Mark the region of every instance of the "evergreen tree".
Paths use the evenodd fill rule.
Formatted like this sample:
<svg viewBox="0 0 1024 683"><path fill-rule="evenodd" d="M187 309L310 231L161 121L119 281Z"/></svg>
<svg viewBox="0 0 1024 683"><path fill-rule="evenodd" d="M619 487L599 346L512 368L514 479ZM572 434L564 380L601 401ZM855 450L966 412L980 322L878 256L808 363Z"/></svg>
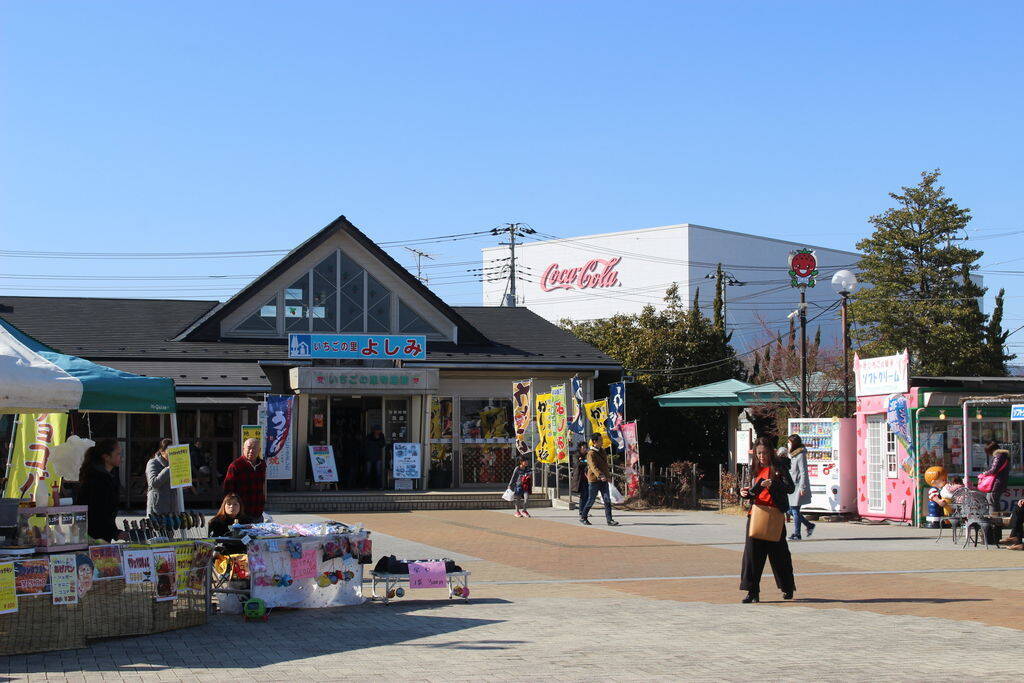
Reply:
<svg viewBox="0 0 1024 683"><path fill-rule="evenodd" d="M966 376L1004 374L995 363L986 341L986 320L976 302L986 291L970 278L983 252L964 247L965 229L971 217L969 209L959 207L938 183L940 170L921 173L921 183L890 194L896 205L869 219L874 228L871 236L858 242L857 247L864 255L859 264L859 278L868 285L857 292L851 300L851 312L857 326L852 335L860 342L860 355L869 357L899 353L905 348L910 351L913 373L929 376L955 375Z"/></svg>
<svg viewBox="0 0 1024 683"><path fill-rule="evenodd" d="M715 292L715 296L713 302L713 324L715 328L724 331L726 327L726 322L724 316L724 277L722 264L718 263L715 278L716 283Z"/></svg>
<svg viewBox="0 0 1024 683"><path fill-rule="evenodd" d="M1007 371L1006 366L1007 362L1014 359L1017 355L1007 354L1005 345L1009 332L1003 329L1002 323L1004 310L1005 289L1000 289L995 299L995 307L990 317L985 330L985 341L991 367L998 370L998 375L1005 375Z"/></svg>

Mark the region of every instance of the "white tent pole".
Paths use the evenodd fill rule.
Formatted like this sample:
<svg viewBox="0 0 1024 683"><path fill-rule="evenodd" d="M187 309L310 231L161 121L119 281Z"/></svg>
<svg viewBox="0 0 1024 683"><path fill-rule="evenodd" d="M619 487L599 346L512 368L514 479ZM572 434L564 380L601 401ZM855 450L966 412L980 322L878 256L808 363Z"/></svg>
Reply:
<svg viewBox="0 0 1024 683"><path fill-rule="evenodd" d="M4 478L5 480L10 477L10 472L17 429L19 425L19 414L13 414L11 437L10 437L5 470L4 471Z"/></svg>
<svg viewBox="0 0 1024 683"><path fill-rule="evenodd" d="M170 414L170 424L172 444L177 445L179 444L179 433L176 412ZM184 501L184 487L180 487L176 489L179 512L183 512L185 510Z"/></svg>

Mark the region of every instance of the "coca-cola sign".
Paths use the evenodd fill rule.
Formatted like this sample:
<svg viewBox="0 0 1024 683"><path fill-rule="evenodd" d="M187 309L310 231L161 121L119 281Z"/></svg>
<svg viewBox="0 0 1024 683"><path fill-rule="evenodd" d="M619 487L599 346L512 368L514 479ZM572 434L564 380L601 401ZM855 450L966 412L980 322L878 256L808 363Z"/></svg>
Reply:
<svg viewBox="0 0 1024 683"><path fill-rule="evenodd" d="M581 266L570 268L561 268L558 263L552 263L546 268L541 277L540 284L541 289L546 292L562 289L566 290L577 289L608 288L618 286L618 274L615 269L621 260L618 256L607 259L591 259Z"/></svg>

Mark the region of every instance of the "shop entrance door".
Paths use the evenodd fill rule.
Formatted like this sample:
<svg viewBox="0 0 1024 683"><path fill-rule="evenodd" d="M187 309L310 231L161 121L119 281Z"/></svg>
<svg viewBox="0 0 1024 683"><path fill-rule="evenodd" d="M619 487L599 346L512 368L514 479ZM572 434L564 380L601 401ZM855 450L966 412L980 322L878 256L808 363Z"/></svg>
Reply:
<svg viewBox="0 0 1024 683"><path fill-rule="evenodd" d="M886 464L885 451L887 439L887 424L883 415L875 415L867 417L867 493L868 511L873 512L885 512L884 489L885 468Z"/></svg>
<svg viewBox="0 0 1024 683"><path fill-rule="evenodd" d="M344 490L380 490L384 485L385 450L382 446L385 437L382 430L375 439L373 427L382 427L382 402L380 397L330 397L329 441L334 450L339 476L339 487Z"/></svg>

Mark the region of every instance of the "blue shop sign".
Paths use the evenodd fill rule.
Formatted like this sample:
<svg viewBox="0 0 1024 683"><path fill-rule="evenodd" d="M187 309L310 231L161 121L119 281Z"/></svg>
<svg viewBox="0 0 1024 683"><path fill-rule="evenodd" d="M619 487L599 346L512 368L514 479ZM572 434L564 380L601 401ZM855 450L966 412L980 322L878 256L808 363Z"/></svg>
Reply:
<svg viewBox="0 0 1024 683"><path fill-rule="evenodd" d="M1011 410L1010 419L1014 421L1019 421L1024 420L1024 404L1015 404L1011 406Z"/></svg>
<svg viewBox="0 0 1024 683"><path fill-rule="evenodd" d="M289 358L306 359L426 360L426 337L422 335L373 335L351 334L289 334Z"/></svg>

